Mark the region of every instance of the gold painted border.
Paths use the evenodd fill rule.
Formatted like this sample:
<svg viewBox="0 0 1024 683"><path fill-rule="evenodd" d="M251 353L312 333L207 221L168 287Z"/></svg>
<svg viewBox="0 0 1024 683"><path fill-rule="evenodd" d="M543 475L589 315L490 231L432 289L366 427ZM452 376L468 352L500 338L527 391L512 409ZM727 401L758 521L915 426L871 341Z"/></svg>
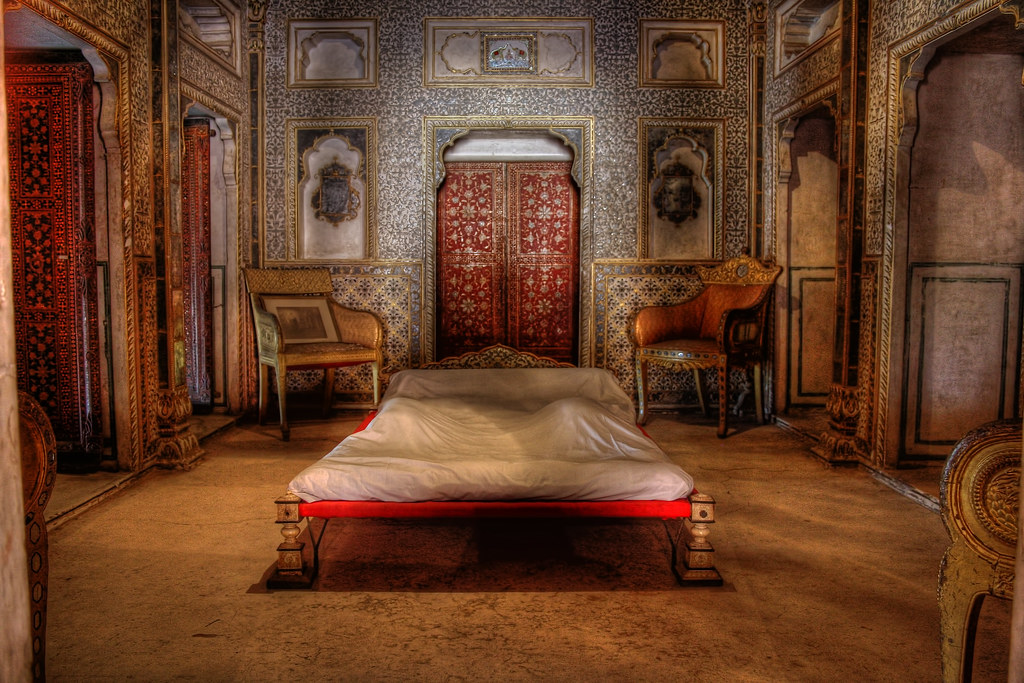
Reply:
<svg viewBox="0 0 1024 683"><path fill-rule="evenodd" d="M422 336L425 362L435 360L436 251L437 234L436 230L437 192L445 176L443 154L456 140L473 130L526 129L545 131L557 137L574 151L572 174L580 192L579 307L579 366L589 366L593 357L593 324L590 269L594 256L593 196L594 192L594 117L527 116L510 118L506 117L476 116L428 117L423 118L423 205L424 247Z"/></svg>
<svg viewBox="0 0 1024 683"><path fill-rule="evenodd" d="M776 78L783 73L822 49L827 45L840 39L841 34L841 18L835 27L830 29L795 56L783 62L782 51L783 21L784 15L808 0L790 0L776 9L774 13L774 56L773 63Z"/></svg>
<svg viewBox="0 0 1024 683"><path fill-rule="evenodd" d="M725 248L724 211L725 181L725 155L724 151L726 128L725 119L669 118L639 117L638 122L638 198L638 254L641 259L649 259L649 224L650 218L646 200L651 180L647 175L649 159L647 151L647 142L650 129L663 127L674 128L681 133L688 129L708 129L714 132L713 152L715 161L712 182L712 233L710 241L711 253L691 260L722 260Z"/></svg>
<svg viewBox="0 0 1024 683"><path fill-rule="evenodd" d="M286 54L286 89L331 88L376 88L378 84L379 61L378 50L378 19L374 17L339 19L290 18L287 23ZM366 67L366 74L364 78L356 79L327 79L319 80L299 78L296 62L297 52L296 31L301 28L315 28L316 26L325 29L358 29L367 31L367 43L364 56Z"/></svg>
<svg viewBox="0 0 1024 683"><path fill-rule="evenodd" d="M317 118L285 119L286 160L286 196L285 200L286 220L286 259L267 261L268 265L303 263L310 264L338 264L341 259L308 259L298 258L297 227L297 192L301 162L298 153L298 131L308 129L336 129L340 130L361 128L365 130L367 147L364 156L365 176L367 189L366 206L366 253L360 259L343 259L344 262L359 263L375 259L377 254L376 240L377 232L377 117L341 117L337 118Z"/></svg>

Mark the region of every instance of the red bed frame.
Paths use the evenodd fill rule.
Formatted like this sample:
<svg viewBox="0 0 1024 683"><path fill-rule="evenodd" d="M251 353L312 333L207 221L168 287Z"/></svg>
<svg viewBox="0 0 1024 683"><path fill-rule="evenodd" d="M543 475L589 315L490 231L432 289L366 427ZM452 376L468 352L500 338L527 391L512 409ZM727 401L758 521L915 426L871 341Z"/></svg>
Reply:
<svg viewBox="0 0 1024 683"><path fill-rule="evenodd" d="M284 540L278 547L277 564L267 582L267 588L310 588L315 580L319 564L318 551L320 539L327 526L314 538L312 526L307 524L311 549L311 561L307 561L306 541L299 540L303 519L364 518L408 519L477 518L649 518L678 521L680 525L677 537L669 536L672 546L672 569L681 585L722 585L723 579L714 565L714 549L708 539L710 524L714 523L715 502L712 496L694 491L686 499L670 500L574 501L455 501L399 502L328 500L306 503L290 492L276 499L278 525ZM574 367L500 345L425 366L437 368L486 367ZM363 429L373 417L372 412L355 431ZM682 554L677 551L680 535L684 542Z"/></svg>

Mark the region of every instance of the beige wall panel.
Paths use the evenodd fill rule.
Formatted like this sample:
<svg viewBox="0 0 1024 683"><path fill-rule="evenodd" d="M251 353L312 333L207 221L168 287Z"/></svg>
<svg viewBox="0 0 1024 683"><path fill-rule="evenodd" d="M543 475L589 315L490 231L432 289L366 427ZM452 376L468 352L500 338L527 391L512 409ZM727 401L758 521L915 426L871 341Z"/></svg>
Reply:
<svg viewBox="0 0 1024 683"><path fill-rule="evenodd" d="M1020 343L1020 269L1008 266L962 265L921 265L911 267L909 303L910 325L908 332L905 425L905 450L908 455L946 457L955 442L971 429L988 421L1009 417L1014 413Z"/></svg>
<svg viewBox="0 0 1024 683"><path fill-rule="evenodd" d="M789 310L790 333L789 342L791 372L789 380L790 404L795 405L824 405L832 378L832 366L835 308L834 268L799 268L790 270L790 290L800 303Z"/></svg>

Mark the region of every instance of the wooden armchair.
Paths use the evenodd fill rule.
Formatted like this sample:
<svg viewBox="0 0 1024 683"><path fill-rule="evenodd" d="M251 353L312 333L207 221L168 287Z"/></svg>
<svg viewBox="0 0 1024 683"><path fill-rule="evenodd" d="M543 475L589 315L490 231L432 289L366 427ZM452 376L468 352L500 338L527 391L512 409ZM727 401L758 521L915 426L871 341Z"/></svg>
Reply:
<svg viewBox="0 0 1024 683"><path fill-rule="evenodd" d="M748 256L740 256L713 267L697 267L704 287L696 297L676 305L644 307L634 318L631 335L635 350L636 379L638 394L638 422L644 425L648 416L648 363L656 363L693 371L702 412L708 413L700 372L703 368L717 368L719 373L719 414L718 437L725 437L727 429L728 376L731 367L752 367L757 421L763 423L761 370L765 354L765 320L771 290L781 270L779 266L765 264Z"/></svg>
<svg viewBox="0 0 1024 683"><path fill-rule="evenodd" d="M940 564L938 591L940 621L942 681L968 681L972 679L975 637L983 598L990 597L1013 600L1018 531L1021 465L1022 427L1020 418L990 422L969 432L955 446L945 465L940 486L940 502L942 519L951 540Z"/></svg>
<svg viewBox="0 0 1024 683"><path fill-rule="evenodd" d="M329 413L333 397L335 368L370 363L372 368L373 404L379 403L383 336L382 325L374 314L343 307L332 299L333 288L330 272L327 268L312 269L245 269L245 278L250 295L254 320L260 371L259 390L259 423L265 424L269 389L269 369L275 369L282 436L286 442L290 437L286 408L286 375L289 370L324 369L324 415Z"/></svg>

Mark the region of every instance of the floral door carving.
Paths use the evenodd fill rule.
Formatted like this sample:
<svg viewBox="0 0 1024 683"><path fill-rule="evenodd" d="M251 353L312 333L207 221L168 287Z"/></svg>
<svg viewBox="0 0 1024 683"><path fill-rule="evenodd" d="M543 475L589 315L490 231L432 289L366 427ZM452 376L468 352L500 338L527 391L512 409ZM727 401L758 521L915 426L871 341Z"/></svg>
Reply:
<svg viewBox="0 0 1024 683"><path fill-rule="evenodd" d="M577 192L570 174L570 162L458 162L446 164L446 179L439 192L437 225L438 247L437 308L439 315L437 334L438 356L445 357L499 343L573 363L577 359L579 212Z"/></svg>

